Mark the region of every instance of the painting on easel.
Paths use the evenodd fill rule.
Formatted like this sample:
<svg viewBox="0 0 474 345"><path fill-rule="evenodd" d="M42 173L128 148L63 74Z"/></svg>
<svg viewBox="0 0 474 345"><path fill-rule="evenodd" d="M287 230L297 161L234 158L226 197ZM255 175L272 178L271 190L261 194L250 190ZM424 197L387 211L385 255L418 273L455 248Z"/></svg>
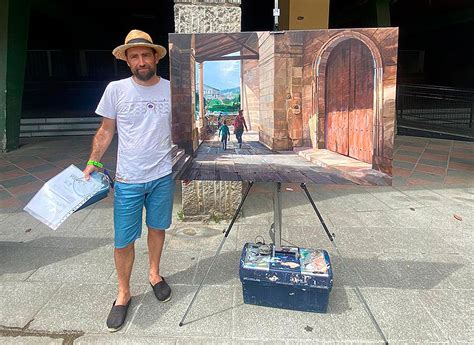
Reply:
<svg viewBox="0 0 474 345"><path fill-rule="evenodd" d="M181 179L198 180L298 182L375 185L391 185L393 145L395 130L395 109L398 33L398 28L359 29L193 34L170 34L169 41L173 119L173 141L193 157L192 163L181 175Z"/></svg>

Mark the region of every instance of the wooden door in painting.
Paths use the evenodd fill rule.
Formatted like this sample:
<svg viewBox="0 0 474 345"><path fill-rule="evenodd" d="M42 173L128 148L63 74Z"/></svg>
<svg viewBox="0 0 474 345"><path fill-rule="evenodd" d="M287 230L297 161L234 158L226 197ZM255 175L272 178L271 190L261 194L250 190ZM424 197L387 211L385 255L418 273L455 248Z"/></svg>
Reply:
<svg viewBox="0 0 474 345"><path fill-rule="evenodd" d="M372 163L373 145L373 115L374 93L374 63L369 49L361 42L355 39L349 39L338 44L330 54L326 68L326 124L325 128L326 148L332 151L358 159L365 162Z"/></svg>

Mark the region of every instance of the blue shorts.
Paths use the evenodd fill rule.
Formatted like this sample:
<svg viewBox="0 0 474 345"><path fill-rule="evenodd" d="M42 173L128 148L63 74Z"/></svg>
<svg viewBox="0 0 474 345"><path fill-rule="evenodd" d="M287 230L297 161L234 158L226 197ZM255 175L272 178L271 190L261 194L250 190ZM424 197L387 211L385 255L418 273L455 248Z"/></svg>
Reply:
<svg viewBox="0 0 474 345"><path fill-rule="evenodd" d="M114 244L116 248L123 248L132 243L141 236L142 228L142 221L143 205L146 209L146 223L149 228L160 230L168 229L171 225L172 217L173 199L175 183L170 174L156 180L145 183L139 183L133 184L118 182L115 183L114 194L114 221L115 237Z"/></svg>

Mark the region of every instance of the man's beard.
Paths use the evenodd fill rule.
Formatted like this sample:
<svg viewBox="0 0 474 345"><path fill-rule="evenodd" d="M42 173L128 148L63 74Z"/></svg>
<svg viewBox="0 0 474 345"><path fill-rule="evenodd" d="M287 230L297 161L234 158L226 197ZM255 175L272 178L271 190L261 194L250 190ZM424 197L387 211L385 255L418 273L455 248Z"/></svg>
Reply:
<svg viewBox="0 0 474 345"><path fill-rule="evenodd" d="M133 70L132 71L132 72L136 78L137 77L139 80L146 81L150 80L155 74L156 76L156 69L151 67L146 71L146 73L144 69L140 70L137 68Z"/></svg>

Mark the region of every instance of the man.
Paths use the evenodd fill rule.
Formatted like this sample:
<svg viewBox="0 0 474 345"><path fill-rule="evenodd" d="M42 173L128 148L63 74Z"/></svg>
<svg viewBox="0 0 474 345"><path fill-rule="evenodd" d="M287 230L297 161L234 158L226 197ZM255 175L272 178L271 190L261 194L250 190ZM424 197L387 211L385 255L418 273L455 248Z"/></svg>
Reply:
<svg viewBox="0 0 474 345"><path fill-rule="evenodd" d="M123 326L131 300L130 279L134 258L134 241L141 236L143 206L146 208L147 239L149 256L149 281L158 300L165 302L171 298L171 289L160 274L160 261L165 235L165 229L170 227L173 203L174 183L171 176L172 169L171 152L171 119L170 82L156 75L156 64L166 53L166 48L153 43L151 38L147 33L133 29L127 36L124 44L114 49L112 53L118 59L126 61L133 75L128 78L109 83L95 112L104 118L93 140L90 158L84 171L85 178L89 179L90 174L102 166L100 160L113 138L116 127L118 134L118 146L114 209L114 257L118 280L118 294L107 319L107 326L110 331L116 331Z"/></svg>
<svg viewBox="0 0 474 345"><path fill-rule="evenodd" d="M245 130L248 131L248 130L245 119L243 116L243 109L239 110L238 114L234 120L233 127L234 125L234 132L236 136L236 138L239 144L239 148L243 147L242 146L242 136L245 126Z"/></svg>

